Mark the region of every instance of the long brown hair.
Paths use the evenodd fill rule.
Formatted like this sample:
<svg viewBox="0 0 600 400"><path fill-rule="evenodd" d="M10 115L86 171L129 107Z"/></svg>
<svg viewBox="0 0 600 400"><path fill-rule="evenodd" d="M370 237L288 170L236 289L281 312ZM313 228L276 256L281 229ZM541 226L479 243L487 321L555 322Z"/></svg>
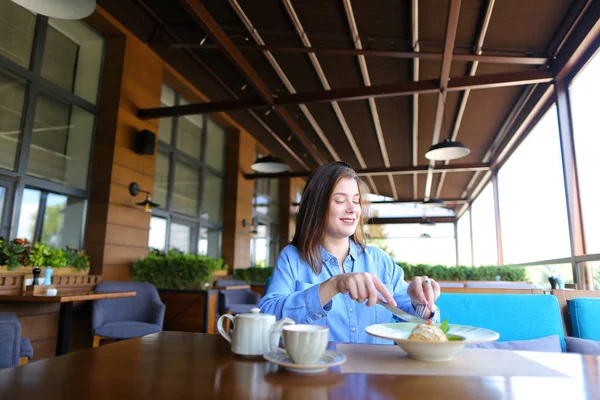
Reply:
<svg viewBox="0 0 600 400"><path fill-rule="evenodd" d="M295 235L291 243L297 247L303 260L309 264L313 272L317 275L322 271L321 243L326 231L330 201L331 196L336 185L343 178L355 179L358 185L360 197L360 204L362 212L355 231L351 238L364 250L366 240L364 225L368 213L366 195L368 191L368 187L348 164L343 162L333 162L317 168L312 172L308 179L304 190L296 219Z"/></svg>

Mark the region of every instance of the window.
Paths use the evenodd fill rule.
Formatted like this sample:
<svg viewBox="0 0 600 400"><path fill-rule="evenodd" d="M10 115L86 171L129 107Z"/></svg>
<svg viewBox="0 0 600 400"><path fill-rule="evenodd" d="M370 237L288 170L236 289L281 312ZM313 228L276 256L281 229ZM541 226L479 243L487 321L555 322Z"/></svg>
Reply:
<svg viewBox="0 0 600 400"><path fill-rule="evenodd" d="M492 184L489 182L479 195L471 205L473 248L474 257L473 262L474 266L489 265L496 265L498 260L496 232L495 213Z"/></svg>
<svg viewBox="0 0 600 400"><path fill-rule="evenodd" d="M471 230L470 211L466 211L457 222L457 241L458 259L459 265L464 266L473 266L472 253Z"/></svg>
<svg viewBox="0 0 600 400"><path fill-rule="evenodd" d="M251 245L250 249L251 255L251 262L253 266L271 266L275 263L279 250L279 181L276 179L256 179L255 182L253 202L253 219Z"/></svg>
<svg viewBox="0 0 600 400"><path fill-rule="evenodd" d="M380 225L370 224L365 226L368 237L367 245L381 248L396 260L416 264L425 264L454 266L456 262L456 244L454 236L454 226L450 223L439 223L434 225L424 224L390 224Z"/></svg>
<svg viewBox="0 0 600 400"><path fill-rule="evenodd" d="M26 238L32 241L41 241L47 244L57 247L69 246L75 248L81 248L83 241L83 232L85 220L87 201L83 199L29 188L23 190L18 232L17 237Z"/></svg>
<svg viewBox="0 0 600 400"><path fill-rule="evenodd" d="M153 199L161 206L153 209L148 247L160 249L176 249L186 252L206 254L216 258L221 256L222 211L224 179L224 167L220 164L225 158L225 131L208 118L202 115L159 119L159 143L157 155ZM189 104L186 100L167 85L162 85L161 104L167 106Z"/></svg>
<svg viewBox="0 0 600 400"><path fill-rule="evenodd" d="M584 233L587 253L592 254L600 253L600 207L598 207L598 198L600 198L600 189L598 183L598 171L597 150L600 146L600 137L598 130L600 123L600 115L598 111L598 98L600 91L600 55L596 54L593 58L572 83L570 89L570 95L575 148Z"/></svg>
<svg viewBox="0 0 600 400"><path fill-rule="evenodd" d="M571 255L559 132L556 107L552 106L545 114L501 168L498 174L499 200L502 234L503 260L506 265L567 257Z"/></svg>
<svg viewBox="0 0 600 400"><path fill-rule="evenodd" d="M89 197L88 179L98 110L97 103L105 40L82 21L60 20L34 14L11 1L1 1L0 8L0 173L14 180L6 203L14 204L14 218L16 225L8 228L12 236L19 236L61 247L67 245L78 248L82 245L87 204Z"/></svg>

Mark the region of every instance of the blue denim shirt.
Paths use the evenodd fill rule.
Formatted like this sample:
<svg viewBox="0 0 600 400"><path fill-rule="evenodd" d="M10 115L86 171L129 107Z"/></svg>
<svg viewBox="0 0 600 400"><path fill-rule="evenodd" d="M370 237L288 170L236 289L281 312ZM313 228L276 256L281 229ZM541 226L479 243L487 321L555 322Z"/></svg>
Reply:
<svg viewBox="0 0 600 400"><path fill-rule="evenodd" d="M373 324L393 322L393 315L381 305L369 307L364 303L359 303L351 299L348 293L335 295L331 301L324 306L320 303L319 292L320 284L332 277L341 273L338 259L322 248L323 269L317 276L307 263L303 261L297 248L289 244L282 251L275 265L272 281L259 305L262 312L275 315L278 320L285 317L293 319L297 323L327 325L330 329L329 340L341 342L390 344L391 341L374 337L365 332L365 328ZM371 272L377 276L396 300L398 307L412 314L417 314L407 293L408 284L404 280L404 272L391 257L378 248L367 247L364 251L350 238L350 251L343 263L345 272ZM439 310L436 311L432 319L439 321Z"/></svg>

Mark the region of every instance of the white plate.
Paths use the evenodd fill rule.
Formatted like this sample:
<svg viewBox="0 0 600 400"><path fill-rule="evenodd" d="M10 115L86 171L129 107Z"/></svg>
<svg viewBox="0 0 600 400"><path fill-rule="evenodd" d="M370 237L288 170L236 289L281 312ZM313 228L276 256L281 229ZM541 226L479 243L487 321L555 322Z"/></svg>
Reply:
<svg viewBox="0 0 600 400"><path fill-rule="evenodd" d="M407 339L413 329L418 324L412 323L405 322L401 323L391 323L371 325L366 328L367 333L374 336L395 341L397 345L403 349L410 357L425 361L445 361L449 360L461 350L465 345L496 341L499 337L499 333L487 329L453 324L449 325L449 334L455 335L463 338L465 340L442 342L433 342L409 340Z"/></svg>
<svg viewBox="0 0 600 400"><path fill-rule="evenodd" d="M309 374L320 373L325 371L331 367L340 365L346 362L346 356L342 353L336 351L326 350L325 352L317 364L295 364L289 355L284 352L272 352L264 355L264 358L271 363L281 366L292 372L298 373Z"/></svg>

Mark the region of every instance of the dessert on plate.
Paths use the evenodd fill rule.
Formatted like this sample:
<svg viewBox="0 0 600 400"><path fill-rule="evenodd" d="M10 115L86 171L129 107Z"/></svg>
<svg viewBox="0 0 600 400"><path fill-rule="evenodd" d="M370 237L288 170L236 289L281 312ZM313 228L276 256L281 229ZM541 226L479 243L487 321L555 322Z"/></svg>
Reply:
<svg viewBox="0 0 600 400"><path fill-rule="evenodd" d="M447 342L448 339L445 333L431 321L427 321L427 323L418 325L413 329L408 337L408 340L422 341L435 342Z"/></svg>

